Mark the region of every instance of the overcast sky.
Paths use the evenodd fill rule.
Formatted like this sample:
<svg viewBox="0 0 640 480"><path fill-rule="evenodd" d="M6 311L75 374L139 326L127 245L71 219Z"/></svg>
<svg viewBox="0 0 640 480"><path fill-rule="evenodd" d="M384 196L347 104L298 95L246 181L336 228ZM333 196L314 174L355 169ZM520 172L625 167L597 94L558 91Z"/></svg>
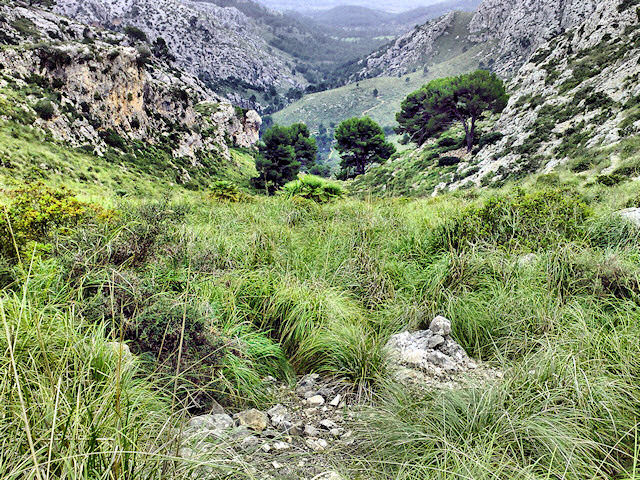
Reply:
<svg viewBox="0 0 640 480"><path fill-rule="evenodd" d="M257 0L270 7L281 10L295 10L302 11L312 9L325 9L340 5L358 5L395 12L406 11L417 7L439 3L440 0L421 0L417 1L405 0Z"/></svg>

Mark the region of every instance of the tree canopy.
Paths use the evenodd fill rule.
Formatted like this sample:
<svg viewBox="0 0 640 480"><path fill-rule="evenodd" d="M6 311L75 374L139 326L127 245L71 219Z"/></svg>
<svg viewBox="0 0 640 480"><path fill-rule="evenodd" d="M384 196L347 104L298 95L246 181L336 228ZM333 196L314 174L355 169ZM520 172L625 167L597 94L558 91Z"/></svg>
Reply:
<svg viewBox="0 0 640 480"><path fill-rule="evenodd" d="M302 167L308 171L313 170L316 163L317 148L315 139L310 136L307 126L303 124L295 124L290 127L275 125L269 129L263 134L261 143L259 147L259 154L256 160L256 166L259 176L253 179L254 187L264 189L271 193L296 177Z"/></svg>
<svg viewBox="0 0 640 480"><path fill-rule="evenodd" d="M475 140L476 121L486 112L500 113L505 107L508 100L503 81L493 73L481 69L473 73L447 78L434 80L411 94L403 101L401 111L395 116L400 126L395 130L400 134L407 133L413 142L422 144L429 138L446 130L455 122L459 122L463 125L465 132L465 142L468 150L471 150Z"/></svg>
<svg viewBox="0 0 640 480"><path fill-rule="evenodd" d="M354 117L343 122L335 130L335 136L337 143L336 148L342 159L341 164L342 170L340 176L344 178L349 178L366 173L366 167L372 163L383 163L396 151L394 146L386 141L383 129L369 117L361 118Z"/></svg>

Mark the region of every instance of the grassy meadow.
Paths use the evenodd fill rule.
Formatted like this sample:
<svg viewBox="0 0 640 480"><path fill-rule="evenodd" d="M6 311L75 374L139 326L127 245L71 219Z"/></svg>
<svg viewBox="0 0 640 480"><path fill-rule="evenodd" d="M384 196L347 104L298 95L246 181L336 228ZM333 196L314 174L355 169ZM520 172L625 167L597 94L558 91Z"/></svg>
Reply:
<svg viewBox="0 0 640 480"><path fill-rule="evenodd" d="M637 318L640 296L639 229L612 213L621 208L640 205L640 193L634 185L530 185L444 195L433 199L344 198L322 204L293 194L225 201L202 192L159 192L156 197L92 195L78 197L41 185L5 190L0 234L2 262L0 266L0 360L5 374L0 385L0 478L94 479L186 478L200 467L179 458L175 432L189 415L205 412L215 399L231 412L251 405L267 409L271 401L262 381L268 374L287 382L308 371L346 379L366 406L360 409L357 448L345 454L344 474L350 478L393 479L624 479L637 478L640 326ZM392 333L423 327L438 313L452 319L455 339L474 357L504 371L504 379L474 389L414 392L394 384L383 346ZM209 464L213 476L245 479L247 470L221 447ZM129 356L120 342L126 343L136 357Z"/></svg>

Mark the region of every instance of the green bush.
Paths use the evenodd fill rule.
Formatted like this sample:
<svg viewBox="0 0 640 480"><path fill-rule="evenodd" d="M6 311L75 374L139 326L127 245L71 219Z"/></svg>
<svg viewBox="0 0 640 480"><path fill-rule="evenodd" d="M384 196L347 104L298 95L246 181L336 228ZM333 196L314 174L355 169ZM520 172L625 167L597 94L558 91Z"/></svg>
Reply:
<svg viewBox="0 0 640 480"><path fill-rule="evenodd" d="M242 191L240 189L236 184L228 181L216 181L210 185L208 194L209 198L219 201L226 202L239 202L249 200L250 196Z"/></svg>
<svg viewBox="0 0 640 480"><path fill-rule="evenodd" d="M279 192L287 198L299 197L311 200L320 203L325 203L346 195L346 191L340 184L312 175L299 175L298 179L285 184Z"/></svg>
<svg viewBox="0 0 640 480"><path fill-rule="evenodd" d="M0 253L12 258L20 256L29 242L48 242L54 232L66 232L68 228L77 225L81 220L104 213L99 207L78 201L71 192L65 189L55 190L38 183L33 183L8 193L9 204L4 205L0 217Z"/></svg>
<svg viewBox="0 0 640 480"><path fill-rule="evenodd" d="M528 193L519 188L514 194L491 197L480 205L468 207L454 218L437 227L431 234L431 245L435 250L462 249L479 244L492 244L509 248L520 248L536 250L550 246L564 239L572 239L577 237L586 218L591 215L591 211L574 192L563 190L541 190Z"/></svg>
<svg viewBox="0 0 640 480"><path fill-rule="evenodd" d="M459 164L462 160L458 157L452 156L443 156L438 159L438 166L442 167L447 166L451 166Z"/></svg>
<svg viewBox="0 0 640 480"><path fill-rule="evenodd" d="M34 107L33 107L35 111L41 118L45 120L49 120L53 118L55 113L55 109L51 101L47 99L42 99L37 102Z"/></svg>

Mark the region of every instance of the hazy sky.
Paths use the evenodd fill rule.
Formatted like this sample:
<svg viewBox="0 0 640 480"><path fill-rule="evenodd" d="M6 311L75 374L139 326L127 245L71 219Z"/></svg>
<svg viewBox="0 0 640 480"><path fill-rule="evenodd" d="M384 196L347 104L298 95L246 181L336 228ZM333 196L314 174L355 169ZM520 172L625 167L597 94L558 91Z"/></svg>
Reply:
<svg viewBox="0 0 640 480"><path fill-rule="evenodd" d="M441 0L421 0L417 1L405 0L257 0L270 7L281 10L297 10L302 11L312 9L318 9L329 8L340 5L358 5L395 12L403 11L422 6L438 3Z"/></svg>

